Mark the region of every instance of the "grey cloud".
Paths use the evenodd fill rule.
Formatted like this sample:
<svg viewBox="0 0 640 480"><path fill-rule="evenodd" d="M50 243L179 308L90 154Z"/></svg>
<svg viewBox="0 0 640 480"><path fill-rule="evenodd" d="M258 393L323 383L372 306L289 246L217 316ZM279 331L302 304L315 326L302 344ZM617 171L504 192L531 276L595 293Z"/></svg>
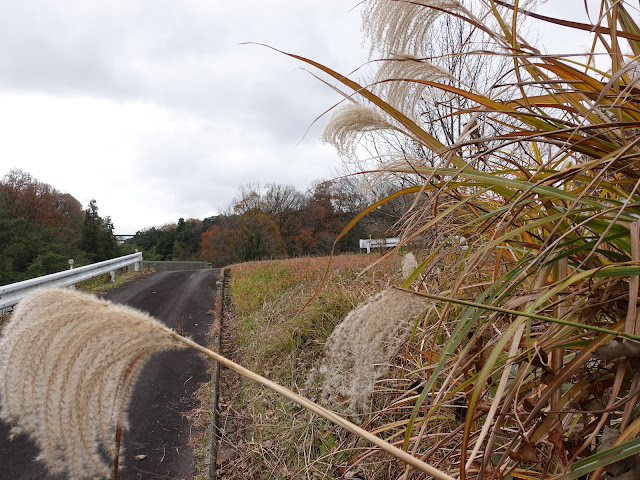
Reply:
<svg viewBox="0 0 640 480"><path fill-rule="evenodd" d="M298 64L294 59L282 58L262 47L236 45L243 41L256 41L310 56L316 51L321 60L332 60L327 38L337 33L326 31L327 25L319 23L317 10L327 5L314 2L301 9L300 2L237 2L235 10L218 2L118 1L99 3L26 0L0 3L0 84L13 88L101 95L107 97L135 98L206 114L216 107L230 110L236 105L245 108L255 103L258 109L263 98L284 87L289 90L299 82L286 77ZM311 86L315 97L331 94L323 85Z"/></svg>

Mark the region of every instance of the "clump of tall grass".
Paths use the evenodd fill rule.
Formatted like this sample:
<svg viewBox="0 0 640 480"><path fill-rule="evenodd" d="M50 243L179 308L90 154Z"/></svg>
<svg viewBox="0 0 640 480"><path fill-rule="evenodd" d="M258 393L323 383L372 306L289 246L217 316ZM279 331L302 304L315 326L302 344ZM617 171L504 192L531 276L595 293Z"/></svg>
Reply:
<svg viewBox="0 0 640 480"><path fill-rule="evenodd" d="M402 286L436 302L399 360L404 367L390 373L386 404L367 424L401 441L403 449L420 458L429 459L455 477L575 478L588 473L598 479L606 465L638 452L640 375L636 362L640 328L638 301L640 268L640 89L637 76L640 41L636 10L626 2L601 0L589 24L537 15L524 2L419 0L371 0L363 5L365 29L380 54L380 73L370 85L364 85L311 60L292 55L320 70L347 88L343 95L355 104L338 111L328 124L325 136L345 155L376 149L377 155L369 173L395 175L410 185L363 211L353 222L386 202L403 195L414 199L402 226L402 243L426 242L421 264ZM524 39L524 19L528 17L592 36L592 48L585 52L543 53ZM610 450L599 445L606 424L621 433ZM455 44L443 42L441 51L433 48L434 39L450 38L450 30L437 30L452 25L460 29ZM488 59L484 71L497 72L493 78L475 67L476 59ZM464 236L468 244L456 252L451 246ZM440 280L436 286L430 277L435 271ZM435 75L446 64L448 74Z"/></svg>
<svg viewBox="0 0 640 480"><path fill-rule="evenodd" d="M355 307L399 280L400 262L396 259L386 260L366 273L359 275L374 255L350 255L334 256L324 289L309 303L310 298L321 282L327 265L328 257L299 258L266 262L250 262L231 266L230 294L235 308L228 310L227 332L233 330L237 336L235 347L244 365L315 400L320 397L321 384L317 369L318 360L322 357L324 345L335 326ZM240 465L246 465L245 476L253 478L292 478L303 474L311 478L338 478L346 459L331 457L330 451L338 451L347 433L333 428L323 418L316 418L301 409L291 409L290 403L252 383L244 382L238 398L228 399L245 426Z"/></svg>

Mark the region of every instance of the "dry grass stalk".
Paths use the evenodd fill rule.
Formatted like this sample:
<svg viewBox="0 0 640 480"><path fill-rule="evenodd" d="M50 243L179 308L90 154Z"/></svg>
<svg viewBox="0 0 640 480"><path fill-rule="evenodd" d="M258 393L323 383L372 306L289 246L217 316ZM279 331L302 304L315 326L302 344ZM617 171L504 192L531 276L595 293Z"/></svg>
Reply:
<svg viewBox="0 0 640 480"><path fill-rule="evenodd" d="M452 79L451 73L422 59L408 55L397 55L391 58L381 61L380 67L376 75L375 82L376 92L386 100L389 104L402 111L411 113L415 122L419 121L418 104L424 102L434 101L436 94L429 94L427 85L418 83L418 81L444 81ZM389 81L389 79L400 79L400 81ZM403 81L403 79L412 79L412 81Z"/></svg>

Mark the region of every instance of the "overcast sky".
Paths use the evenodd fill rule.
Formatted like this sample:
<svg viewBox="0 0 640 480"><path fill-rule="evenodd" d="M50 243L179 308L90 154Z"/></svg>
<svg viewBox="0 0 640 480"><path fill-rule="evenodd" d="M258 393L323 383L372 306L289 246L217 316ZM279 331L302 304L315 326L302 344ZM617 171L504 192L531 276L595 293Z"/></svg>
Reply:
<svg viewBox="0 0 640 480"><path fill-rule="evenodd" d="M353 1L333 0L314 2L295 0L222 2L217 0L48 0L0 0L0 176L13 168L23 169L38 179L75 196L84 206L95 197L102 215L111 215L117 233L132 233L145 227L177 221L179 217L204 218L226 207L241 185L251 182L277 182L305 189L316 179L330 178L340 161L332 148L319 142L320 124L303 137L314 119L338 100L337 94L301 69L302 63L259 45L239 45L243 42L260 42L287 51L311 57L341 71L350 71L366 61L368 50L362 47L359 10L350 11Z"/></svg>
<svg viewBox="0 0 640 480"><path fill-rule="evenodd" d="M0 176L17 167L31 173L34 177L76 197L85 206L95 198L102 214L112 216L116 233L125 234L191 217L205 218L227 207L241 185L253 182L291 184L305 190L314 180L331 178L341 162L332 147L322 144L319 138L324 118L304 136L316 118L340 99L336 93L303 70L302 63L259 45L239 45L244 42L258 42L315 59L345 74L362 65L368 59L368 47L363 44L358 0L284 0L223 2L219 0L0 0ZM550 0L544 11L571 15L582 8L583 0Z"/></svg>

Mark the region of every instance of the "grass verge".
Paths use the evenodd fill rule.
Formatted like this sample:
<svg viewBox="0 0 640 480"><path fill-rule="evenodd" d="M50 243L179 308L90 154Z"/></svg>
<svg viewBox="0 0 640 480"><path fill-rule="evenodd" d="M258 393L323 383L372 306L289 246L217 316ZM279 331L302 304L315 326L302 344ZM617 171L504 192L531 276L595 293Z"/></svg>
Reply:
<svg viewBox="0 0 640 480"><path fill-rule="evenodd" d="M371 295L398 281L399 261L391 259L362 274L363 269L377 259L370 255L346 255L335 257L325 285L317 296L300 312L319 286L329 258L307 258L233 265L230 286L233 316L224 328L236 332L234 347L244 366L312 399L318 398L315 368L322 355L325 341L338 322L350 311ZM349 456L341 448L346 436L340 430L281 397L250 382L242 382L230 399L226 391L221 394L229 404L228 411L241 420L241 427L237 427L233 443L242 445L236 455L222 466L220 478L340 478L349 466ZM238 428L242 433L240 440L237 434Z"/></svg>
<svg viewBox="0 0 640 480"><path fill-rule="evenodd" d="M138 271L136 272L121 272L123 273L116 272L115 280L112 284L109 273L96 276L76 284L76 289L86 292L96 294L100 294L117 287L129 281L133 280L152 271Z"/></svg>
<svg viewBox="0 0 640 480"><path fill-rule="evenodd" d="M0 314L0 335L2 332L2 330L4 326L9 319L10 318L10 314L8 313L4 313Z"/></svg>

